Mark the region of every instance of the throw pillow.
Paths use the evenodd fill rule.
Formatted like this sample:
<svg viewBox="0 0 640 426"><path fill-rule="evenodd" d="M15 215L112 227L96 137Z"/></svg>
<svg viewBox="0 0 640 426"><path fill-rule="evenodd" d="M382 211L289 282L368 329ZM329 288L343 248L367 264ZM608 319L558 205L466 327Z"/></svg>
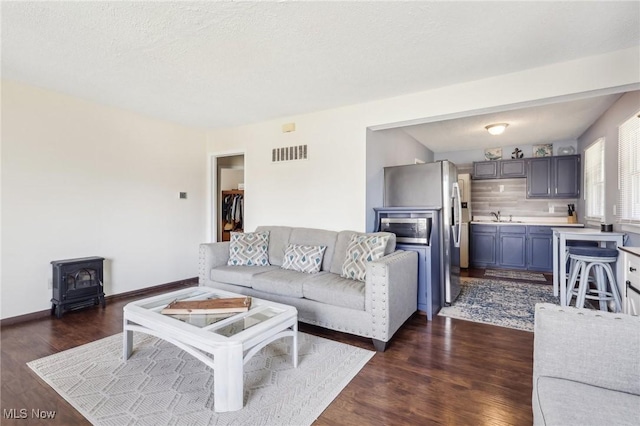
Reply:
<svg viewBox="0 0 640 426"><path fill-rule="evenodd" d="M326 246L314 246L289 244L285 252L282 268L307 273L316 273L320 271Z"/></svg>
<svg viewBox="0 0 640 426"><path fill-rule="evenodd" d="M353 235L347 247L345 260L342 266L342 277L361 281L365 281L366 277L366 263L377 260L383 257L385 249L389 236L369 235L357 235Z"/></svg>
<svg viewBox="0 0 640 426"><path fill-rule="evenodd" d="M241 266L262 266L269 265L268 255L269 237L269 232L264 232L244 233L232 232L230 240L230 249L228 265Z"/></svg>

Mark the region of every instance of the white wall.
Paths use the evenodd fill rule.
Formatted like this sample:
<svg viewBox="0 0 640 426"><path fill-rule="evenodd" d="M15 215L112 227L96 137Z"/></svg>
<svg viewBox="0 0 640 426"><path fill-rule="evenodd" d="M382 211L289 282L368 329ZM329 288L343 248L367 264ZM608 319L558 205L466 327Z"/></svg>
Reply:
<svg viewBox="0 0 640 426"><path fill-rule="evenodd" d="M366 209L367 219L366 230L370 232L374 231L376 226L373 207L383 207L384 183L384 167L411 164L415 164L416 159L426 163L434 161L434 153L404 131L397 129L390 129L377 131L367 130L366 155L366 181L367 185L366 194Z"/></svg>
<svg viewBox="0 0 640 426"><path fill-rule="evenodd" d="M584 157L584 150L592 143L601 137L605 137L605 215L604 222L614 224L614 230L620 231L620 226L615 222L620 218L614 214L614 208L618 203L619 194L618 185L618 127L640 110L640 91L634 91L624 95L605 112L578 140L579 151ZM640 246L640 232L636 233L628 232L629 239L625 245ZM579 200L578 207L579 217L584 213L584 196Z"/></svg>
<svg viewBox="0 0 640 426"><path fill-rule="evenodd" d="M598 56L580 59L496 77L368 103L343 107L311 114L292 116L229 129L213 130L207 133L208 151L212 153L238 150L245 152L246 214L246 229L251 230L260 225L285 225L318 227L337 230L342 229L367 230L366 180L366 144L368 127L381 126L388 128L413 123L421 119L514 104L639 83L639 53L637 47ZM307 144L309 148L309 160L271 164L271 148ZM297 131L290 133L281 133L281 124L295 122Z"/></svg>
<svg viewBox="0 0 640 426"><path fill-rule="evenodd" d="M234 190L238 189L238 185L244 182L244 169L222 168L220 170L220 191L230 190Z"/></svg>
<svg viewBox="0 0 640 426"><path fill-rule="evenodd" d="M105 293L116 294L197 276L198 244L205 239L206 195L205 133L149 118L129 112L99 105L61 94L2 80L2 247L1 318L50 309L51 260L90 256L106 257ZM186 200L179 199L180 190L189 193Z"/></svg>

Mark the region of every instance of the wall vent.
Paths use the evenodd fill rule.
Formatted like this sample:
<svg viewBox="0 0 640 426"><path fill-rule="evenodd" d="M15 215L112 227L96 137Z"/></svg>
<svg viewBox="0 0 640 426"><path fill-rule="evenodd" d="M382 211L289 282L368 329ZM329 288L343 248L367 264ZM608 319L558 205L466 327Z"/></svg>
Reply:
<svg viewBox="0 0 640 426"><path fill-rule="evenodd" d="M294 161L297 160L307 160L307 145L299 145L295 146L276 148L272 149L272 162Z"/></svg>

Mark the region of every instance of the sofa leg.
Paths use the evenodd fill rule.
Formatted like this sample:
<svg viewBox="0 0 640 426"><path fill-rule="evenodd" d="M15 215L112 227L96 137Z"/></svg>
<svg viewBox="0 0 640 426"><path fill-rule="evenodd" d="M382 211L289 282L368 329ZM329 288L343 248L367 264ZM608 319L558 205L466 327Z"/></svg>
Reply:
<svg viewBox="0 0 640 426"><path fill-rule="evenodd" d="M375 339L372 339L373 344L377 352L384 352L387 346L388 342L383 341Z"/></svg>

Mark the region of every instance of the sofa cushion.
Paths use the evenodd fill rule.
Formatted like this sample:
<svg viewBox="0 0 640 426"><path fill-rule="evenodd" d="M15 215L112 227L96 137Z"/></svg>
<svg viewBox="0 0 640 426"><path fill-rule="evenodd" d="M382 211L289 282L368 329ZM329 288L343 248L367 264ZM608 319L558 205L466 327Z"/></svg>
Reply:
<svg viewBox="0 0 640 426"><path fill-rule="evenodd" d="M320 271L326 246L313 246L305 245L289 244L285 252L285 258L283 262L282 268L307 273L316 273Z"/></svg>
<svg viewBox="0 0 640 426"><path fill-rule="evenodd" d="M255 232L269 232L269 264L274 265L281 266L283 262L285 249L288 245L290 236L293 229L292 227L282 226L258 226Z"/></svg>
<svg viewBox="0 0 640 426"><path fill-rule="evenodd" d="M334 250L338 233L334 231L308 228L293 228L289 241L290 244L308 245L325 246L326 248L321 270L327 272L330 268L334 254Z"/></svg>
<svg viewBox="0 0 640 426"><path fill-rule="evenodd" d="M640 396L593 386L578 382L551 377L542 376L538 379L536 388L539 405L543 419L543 424L548 425L638 425L640 421Z"/></svg>
<svg viewBox="0 0 640 426"><path fill-rule="evenodd" d="M371 236L376 235L385 236L389 237L384 254L387 255L393 253L396 248L396 234L386 232L366 233L362 233L348 230L339 232L338 234L332 261L329 271L339 275L342 273L342 268L346 255L346 249L350 242L353 235L367 235Z"/></svg>
<svg viewBox="0 0 640 426"><path fill-rule="evenodd" d="M251 285L253 289L269 293L298 298L303 298L303 283L306 279L319 274L308 274L301 272L278 268L277 270L273 270L252 276Z"/></svg>
<svg viewBox="0 0 640 426"><path fill-rule="evenodd" d="M365 283L362 282L344 278L332 273L322 273L313 275L308 279L303 282L303 295L307 299L327 304L360 310L365 310Z"/></svg>
<svg viewBox="0 0 640 426"><path fill-rule="evenodd" d="M264 232L244 233L232 232L230 241L228 265L243 266L264 266L269 265L268 251L269 243L269 232Z"/></svg>
<svg viewBox="0 0 640 426"><path fill-rule="evenodd" d="M251 287L251 281L254 275L273 270L278 270L281 268L277 266L234 266L224 265L211 269L210 276L211 280L222 283L238 285L246 287Z"/></svg>
<svg viewBox="0 0 640 426"><path fill-rule="evenodd" d="M362 281L366 280L366 273L367 263L377 260L383 257L389 236L377 235L353 235L346 251L346 255L343 263L341 277Z"/></svg>

